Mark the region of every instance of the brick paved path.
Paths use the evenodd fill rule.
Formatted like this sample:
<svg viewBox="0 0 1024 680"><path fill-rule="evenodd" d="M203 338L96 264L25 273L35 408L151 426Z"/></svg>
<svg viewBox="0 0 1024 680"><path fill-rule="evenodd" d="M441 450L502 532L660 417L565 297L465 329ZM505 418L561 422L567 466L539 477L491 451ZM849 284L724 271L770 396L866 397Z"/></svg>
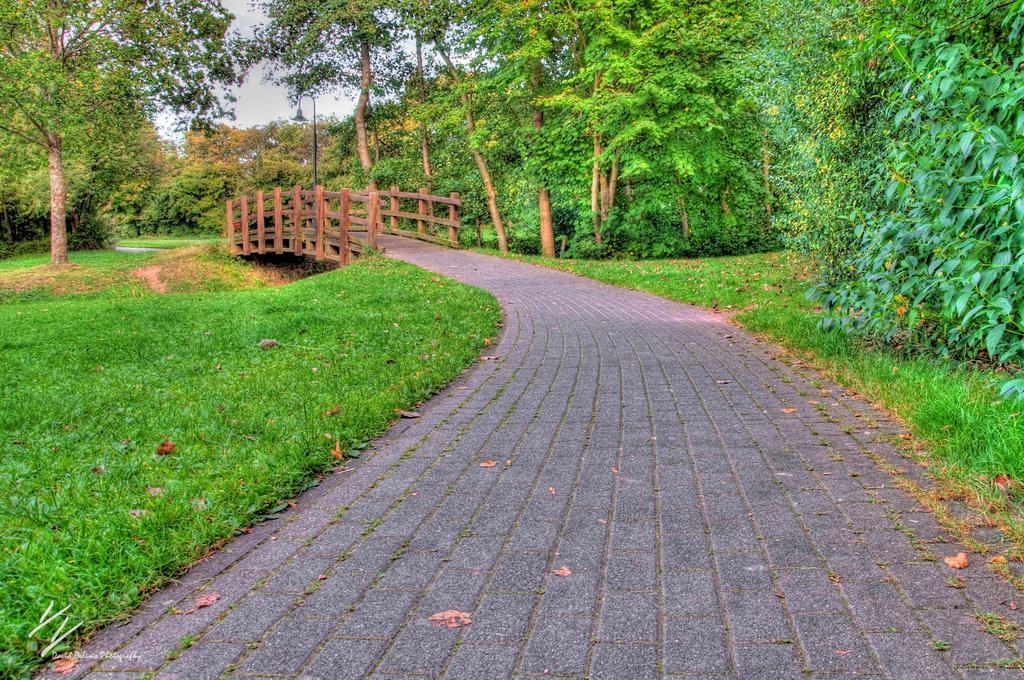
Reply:
<svg viewBox="0 0 1024 680"><path fill-rule="evenodd" d="M981 557L956 574L940 560L956 552L935 521L865 455L865 448L921 477L886 440L899 431L871 408L772 359L770 349L706 311L515 262L390 238L385 244L390 254L492 291L506 307L505 331L483 362L423 407L423 419L401 422L348 472L333 475L300 498L295 509L238 539L157 595L125 626L108 628L83 650L88 655L114 652L103 662L81 662L94 679L255 677L354 678L444 677L477 679L556 676L621 679L675 676L778 678L867 676L928 678L1010 674L992 663L1021 656L1020 646L984 632L973 614L990 611L1017 621L1013 589L987 570ZM427 617L449 608L471 613L473 624L457 629L436 628ZM179 612L208 590L221 594L216 604L187 615ZM945 584L959 575L962 588ZM564 565L572 575L551 574Z"/></svg>

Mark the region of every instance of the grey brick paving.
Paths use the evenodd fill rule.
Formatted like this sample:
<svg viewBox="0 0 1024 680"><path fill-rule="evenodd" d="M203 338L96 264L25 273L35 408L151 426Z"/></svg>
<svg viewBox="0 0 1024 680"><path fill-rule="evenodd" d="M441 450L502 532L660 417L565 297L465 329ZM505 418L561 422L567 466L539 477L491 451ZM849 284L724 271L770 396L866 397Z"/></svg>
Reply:
<svg viewBox="0 0 1024 680"><path fill-rule="evenodd" d="M1024 653L1019 642L1001 640L983 631L975 616L989 612L1024 626L1017 592L974 557L970 568L954 575L940 559L961 549L876 460L903 470L903 476L928 485L928 475L891 444L899 426L802 366L785 364L717 314L520 263L385 237L389 254L494 292L506 311L502 336L479 363L421 408L423 418L399 422L362 457L299 498L296 508L238 538L152 598L126 625L108 628L86 645L75 677L258 678L446 677L450 678L843 677L1020 677L999 665ZM470 612L475 623L459 629L436 628L426 619L445 608ZM186 615L189 601L213 589L222 595L215 605ZM551 573L563 565L573 572L564 578ZM486 457L500 462L493 468L478 467Z"/></svg>

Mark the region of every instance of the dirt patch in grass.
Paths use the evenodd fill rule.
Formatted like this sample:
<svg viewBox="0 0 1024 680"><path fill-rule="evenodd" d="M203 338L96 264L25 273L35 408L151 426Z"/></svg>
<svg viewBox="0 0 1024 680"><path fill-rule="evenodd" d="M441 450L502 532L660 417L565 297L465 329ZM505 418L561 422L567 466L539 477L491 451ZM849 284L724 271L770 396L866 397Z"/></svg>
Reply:
<svg viewBox="0 0 1024 680"><path fill-rule="evenodd" d="M152 265L150 266L138 269L133 272L136 277L140 279L153 291L159 293L168 293L168 286L160 279L160 275L162 268L158 265Z"/></svg>

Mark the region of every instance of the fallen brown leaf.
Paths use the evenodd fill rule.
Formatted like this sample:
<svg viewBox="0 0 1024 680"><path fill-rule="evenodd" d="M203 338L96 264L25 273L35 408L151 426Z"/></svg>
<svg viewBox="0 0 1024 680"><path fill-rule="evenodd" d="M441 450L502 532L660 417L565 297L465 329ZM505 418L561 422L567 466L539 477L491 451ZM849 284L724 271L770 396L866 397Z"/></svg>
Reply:
<svg viewBox="0 0 1024 680"><path fill-rule="evenodd" d="M445 610L429 617L428 620L436 626L450 628L456 628L467 625L472 624L472 618L470 614L456 610Z"/></svg>
<svg viewBox="0 0 1024 680"><path fill-rule="evenodd" d="M334 448L331 452L331 456L340 461L344 459L344 455L342 451L339 439L336 439Z"/></svg>
<svg viewBox="0 0 1024 680"><path fill-rule="evenodd" d="M66 675L74 671L79 660L75 657L65 657L57 660L53 663L53 669L57 674Z"/></svg>
<svg viewBox="0 0 1024 680"><path fill-rule="evenodd" d="M964 552L961 552L957 554L958 555L945 557L943 561L948 566L954 569L962 569L969 566L968 558Z"/></svg>
<svg viewBox="0 0 1024 680"><path fill-rule="evenodd" d="M1012 483L1012 481L1010 477L1004 474L999 474L1001 475L997 475L993 478L993 482L1005 493Z"/></svg>
<svg viewBox="0 0 1024 680"><path fill-rule="evenodd" d="M486 468L493 468L498 464L495 460L487 459L479 464L479 467Z"/></svg>
<svg viewBox="0 0 1024 680"><path fill-rule="evenodd" d="M990 559L990 563L997 565L1007 565L1007 558L1002 555L996 555Z"/></svg>
<svg viewBox="0 0 1024 680"><path fill-rule="evenodd" d="M331 417L337 415L341 412L342 408L340 405L335 407L324 411L324 417Z"/></svg>
<svg viewBox="0 0 1024 680"><path fill-rule="evenodd" d="M158 496L163 494L163 489L159 487L152 487L147 485L145 488L145 494L152 496Z"/></svg>
<svg viewBox="0 0 1024 680"><path fill-rule="evenodd" d="M157 447L155 452L159 455L168 455L174 453L176 449L176 444L170 441L165 437L161 443Z"/></svg>
<svg viewBox="0 0 1024 680"><path fill-rule="evenodd" d="M414 419L422 417L420 413L412 411L407 411L399 409L396 409L396 413L397 413L403 418L410 419Z"/></svg>
<svg viewBox="0 0 1024 680"><path fill-rule="evenodd" d="M835 649L835 653L840 656L846 656L849 652L849 650L839 649Z"/></svg>
<svg viewBox="0 0 1024 680"><path fill-rule="evenodd" d="M570 576L573 572L566 566L564 565L551 573L557 576L564 577Z"/></svg>
<svg viewBox="0 0 1024 680"><path fill-rule="evenodd" d="M492 340L489 338L484 338L483 341L483 346L488 347L492 345Z"/></svg>
<svg viewBox="0 0 1024 680"><path fill-rule="evenodd" d="M798 409L791 407L787 407L789 408L785 408L781 409L782 413L789 414L795 413Z"/></svg>
<svg viewBox="0 0 1024 680"><path fill-rule="evenodd" d="M555 495L557 492L556 488L552 486L550 487L548 487L548 492L553 495Z"/></svg>
<svg viewBox="0 0 1024 680"><path fill-rule="evenodd" d="M184 614L189 614L193 613L199 609L211 606L220 599L220 594L215 591L211 591L196 599L191 609L181 612Z"/></svg>

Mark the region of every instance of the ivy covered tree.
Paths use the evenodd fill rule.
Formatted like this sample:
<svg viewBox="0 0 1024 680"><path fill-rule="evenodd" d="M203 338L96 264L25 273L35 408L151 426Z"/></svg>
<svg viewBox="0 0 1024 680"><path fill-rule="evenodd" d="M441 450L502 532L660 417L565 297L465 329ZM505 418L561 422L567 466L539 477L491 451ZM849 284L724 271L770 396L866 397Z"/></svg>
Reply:
<svg viewBox="0 0 1024 680"><path fill-rule="evenodd" d="M162 108L171 110L185 120L200 120L224 113L214 88L233 79L234 68L223 41L231 18L218 0L169 0L139 2L134 0L0 0L0 132L45 151L48 161L50 205L51 260L55 264L67 263L66 157L82 150L112 143Z"/></svg>

